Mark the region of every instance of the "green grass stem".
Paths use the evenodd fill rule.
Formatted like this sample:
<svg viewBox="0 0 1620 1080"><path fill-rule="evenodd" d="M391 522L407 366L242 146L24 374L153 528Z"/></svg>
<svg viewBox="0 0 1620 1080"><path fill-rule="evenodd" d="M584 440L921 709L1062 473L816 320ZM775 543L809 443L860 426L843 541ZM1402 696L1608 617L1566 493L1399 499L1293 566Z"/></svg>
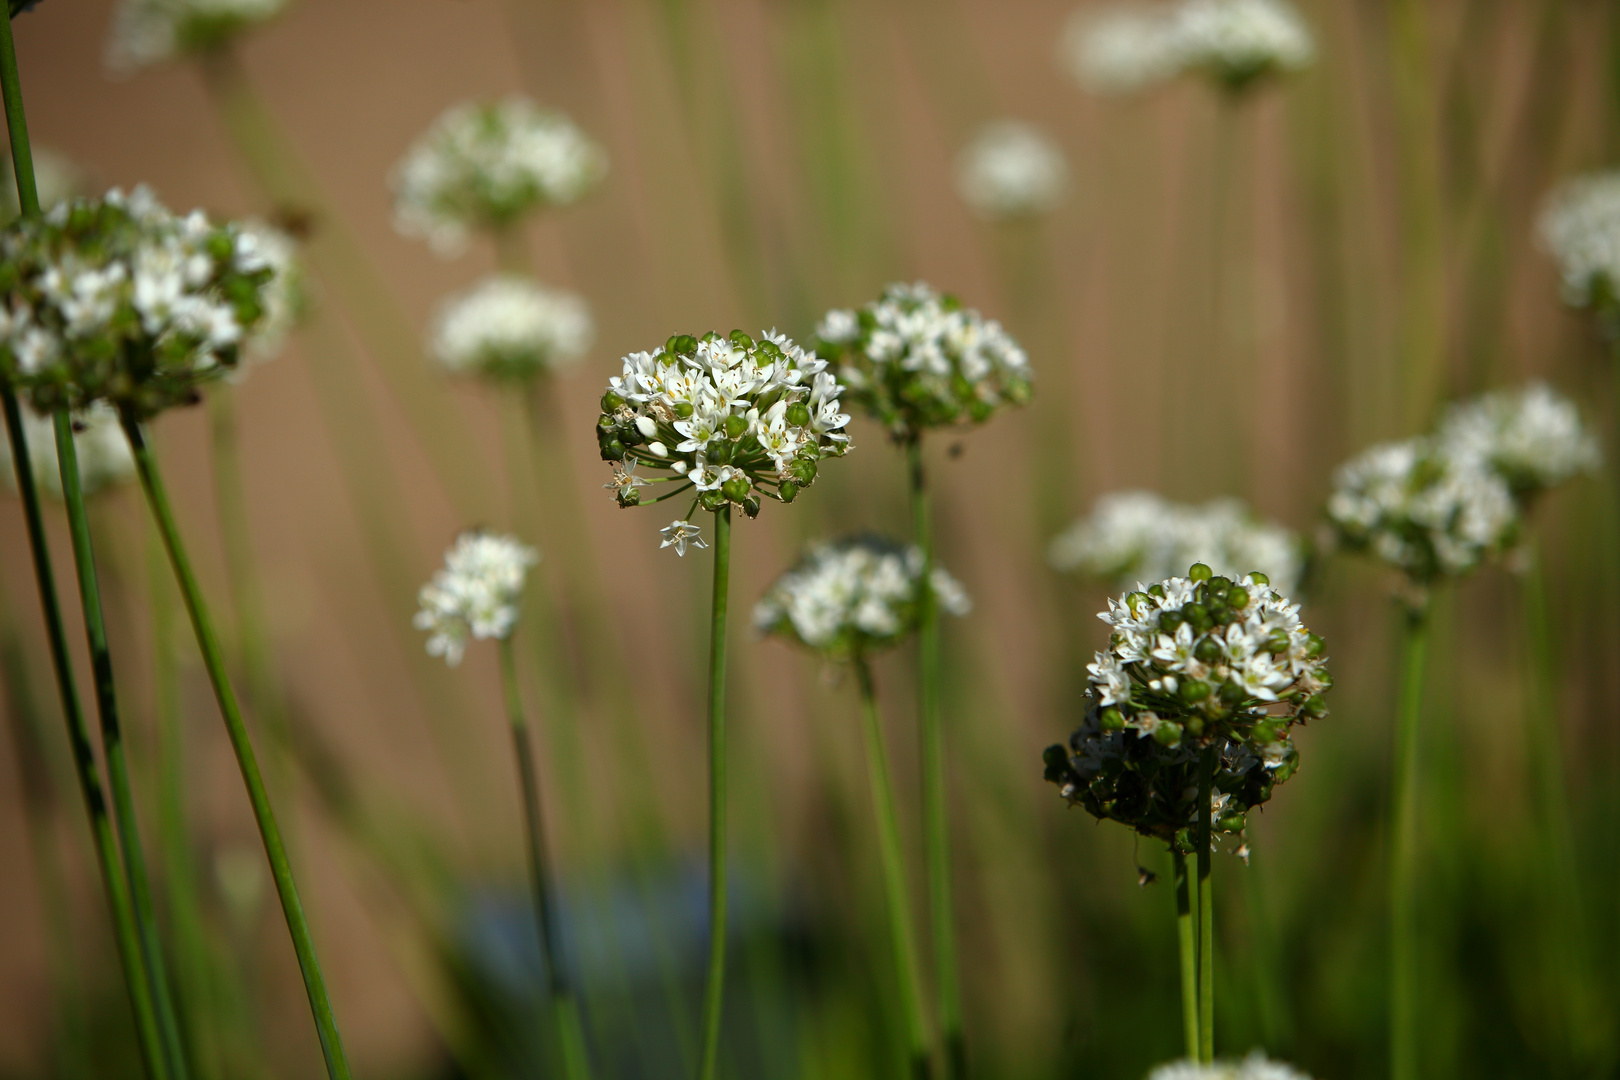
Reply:
<svg viewBox="0 0 1620 1080"><path fill-rule="evenodd" d="M1389 1011L1391 1080L1417 1080L1416 955L1416 882L1418 831L1420 721L1423 702L1423 684L1428 637L1428 613L1413 607L1402 611L1400 676L1392 791L1390 897L1390 931L1391 949Z"/></svg>
<svg viewBox="0 0 1620 1080"><path fill-rule="evenodd" d="M1201 1049L1199 1022L1198 964L1197 949L1196 916L1185 854L1172 844L1171 849L1175 886L1182 1015L1186 1056L1188 1060L1199 1060Z"/></svg>
<svg viewBox="0 0 1620 1080"><path fill-rule="evenodd" d="M726 635L729 583L731 509L729 502L714 512L714 557L708 699L709 802L709 955L703 1003L702 1034L699 1080L713 1080L717 1076L723 1006L727 923L727 859L725 702L726 684Z"/></svg>
<svg viewBox="0 0 1620 1080"><path fill-rule="evenodd" d="M1198 896L1199 1059L1209 1065L1214 1062L1214 924L1213 919L1212 868L1213 835L1211 798L1219 751L1215 745L1204 749L1200 762L1198 790L1197 857Z"/></svg>

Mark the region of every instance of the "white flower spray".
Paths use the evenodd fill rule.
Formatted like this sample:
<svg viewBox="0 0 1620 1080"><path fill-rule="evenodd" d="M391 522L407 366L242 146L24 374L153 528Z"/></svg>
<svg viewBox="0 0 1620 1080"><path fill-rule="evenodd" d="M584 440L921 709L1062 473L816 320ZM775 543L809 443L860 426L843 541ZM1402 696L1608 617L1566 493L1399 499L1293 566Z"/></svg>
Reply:
<svg viewBox="0 0 1620 1080"><path fill-rule="evenodd" d="M1149 1075L1148 1080L1311 1080L1307 1075L1286 1064L1269 1060L1261 1051L1255 1051L1241 1061L1206 1064L1190 1061L1175 1062L1157 1067Z"/></svg>
<svg viewBox="0 0 1620 1080"><path fill-rule="evenodd" d="M278 16L286 6L288 0L122 0L115 13L106 51L107 64L114 72L125 73L183 57L204 54L223 45L243 31Z"/></svg>
<svg viewBox="0 0 1620 1080"><path fill-rule="evenodd" d="M1539 228L1541 243L1557 262L1565 301L1573 307L1593 312L1605 334L1612 340L1620 340L1620 169L1582 175L1562 183L1548 198L1540 217Z"/></svg>
<svg viewBox="0 0 1620 1080"><path fill-rule="evenodd" d="M987 221L1003 221L1031 217L1049 212L1061 202L1069 184L1069 170L1062 153L1053 140L1035 126L1015 120L1001 120L985 126L958 156L956 176L957 190L969 207Z"/></svg>
<svg viewBox="0 0 1620 1080"><path fill-rule="evenodd" d="M595 331L589 308L581 297L569 292L546 288L520 277L501 275L490 278L444 301L436 314L430 338L432 353L446 371L458 374L476 374L499 380L513 379L522 382L576 365L592 344Z"/></svg>

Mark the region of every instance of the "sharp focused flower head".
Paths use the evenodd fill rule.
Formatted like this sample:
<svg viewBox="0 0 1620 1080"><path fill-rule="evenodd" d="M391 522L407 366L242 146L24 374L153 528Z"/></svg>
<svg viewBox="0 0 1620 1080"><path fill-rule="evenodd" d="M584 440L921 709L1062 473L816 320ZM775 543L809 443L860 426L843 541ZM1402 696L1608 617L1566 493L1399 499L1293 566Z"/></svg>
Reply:
<svg viewBox="0 0 1620 1080"><path fill-rule="evenodd" d="M526 99L515 97L500 102L464 104L445 112L410 148L394 170L395 224L402 233L423 238L445 255L460 252L473 229L503 227L536 208L571 204L595 188L607 173L606 153L566 117L540 108Z"/></svg>
<svg viewBox="0 0 1620 1080"><path fill-rule="evenodd" d="M104 399L146 417L174 405L195 402L200 385L231 370L266 321L269 286L277 271L261 242L236 224L216 225L198 210L182 218L170 214L143 186L126 195L116 188L101 199L78 199L59 203L42 218L17 220L0 232L0 374L27 391L42 413L64 405L77 410Z"/></svg>
<svg viewBox="0 0 1620 1080"><path fill-rule="evenodd" d="M1205 70L1230 89L1241 90L1265 76L1303 69L1314 59L1314 47L1309 31L1293 6L1284 0L1184 0L1176 14L1173 31L1176 49L1184 66Z"/></svg>
<svg viewBox="0 0 1620 1080"><path fill-rule="evenodd" d="M135 475L134 457L115 410L104 402L98 402L73 417L74 441L82 491L86 495L127 481ZM25 406L22 411L24 432L35 482L43 490L56 497L62 497L62 488L53 421ZM9 439L0 438L0 473L9 487L16 483Z"/></svg>
<svg viewBox="0 0 1620 1080"><path fill-rule="evenodd" d="M1257 520L1240 500L1223 498L1200 505L1177 504L1146 491L1127 491L1102 496L1090 512L1051 542L1048 559L1058 570L1075 570L1122 585L1137 581L1163 580L1196 561L1210 565L1215 571L1233 578L1250 569L1264 572L1278 591L1290 596L1296 592L1305 563L1305 544L1297 534L1279 525Z"/></svg>
<svg viewBox="0 0 1620 1080"><path fill-rule="evenodd" d="M474 531L462 534L446 553L445 565L418 594L420 608L413 621L415 628L430 632L427 647L428 654L443 657L452 667L460 662L468 639L508 638L516 625L520 595L528 569L539 561L539 552L510 537Z"/></svg>
<svg viewBox="0 0 1620 1080"><path fill-rule="evenodd" d="M1258 1050L1241 1061L1204 1064L1189 1061L1181 1061L1159 1066L1153 1070L1147 1080L1311 1080L1307 1075L1286 1064L1269 1060Z"/></svg>
<svg viewBox="0 0 1620 1080"><path fill-rule="evenodd" d="M1565 300L1572 306L1593 311L1610 337L1620 337L1620 169L1573 178L1560 186L1549 197L1540 219L1541 241L1558 263Z"/></svg>
<svg viewBox="0 0 1620 1080"><path fill-rule="evenodd" d="M185 56L203 54L223 46L239 34L280 14L288 0L122 0L114 19L106 53L108 65L115 71L126 72Z"/></svg>
<svg viewBox="0 0 1620 1080"><path fill-rule="evenodd" d="M783 636L834 659L847 659L897 644L915 629L920 609L925 558L921 549L867 535L814 546L797 565L777 579L754 609L754 623L759 632ZM971 605L960 583L937 565L930 576L934 596L940 609L962 616Z"/></svg>
<svg viewBox="0 0 1620 1080"><path fill-rule="evenodd" d="M837 364L840 377L850 388L850 401L887 427L896 438L913 439L927 429L983 421L1003 406L1025 404L1032 393L1032 374L1026 353L999 324L922 283L889 285L881 297L858 311L833 310L818 325L819 349Z"/></svg>
<svg viewBox="0 0 1620 1080"><path fill-rule="evenodd" d="M975 212L988 220L1007 220L1046 213L1059 204L1068 186L1068 167L1058 146L1040 130L1023 122L1004 119L986 126L961 153L957 166L957 188L962 197Z"/></svg>
<svg viewBox="0 0 1620 1080"><path fill-rule="evenodd" d="M1575 404L1538 381L1518 390L1495 392L1450 408L1437 435L1452 457L1475 461L1500 475L1516 495L1524 497L1597 469L1602 459L1596 440L1583 424Z"/></svg>
<svg viewBox="0 0 1620 1080"><path fill-rule="evenodd" d="M842 455L849 449L848 416L840 411L841 384L824 361L772 330L756 340L739 330L730 335L674 336L656 350L624 356L622 374L611 379L603 397L596 431L603 459L615 464L613 487L622 508L642 503L641 487L659 483L675 483L672 494L693 490L695 503L709 510L736 503L750 518L758 514L761 494L789 503L816 478L821 458ZM637 464L669 472L666 477L644 478L634 475Z"/></svg>
<svg viewBox="0 0 1620 1080"><path fill-rule="evenodd" d="M574 293L546 288L524 278L503 275L490 278L442 303L434 322L431 341L432 352L446 371L477 374L497 379L528 380L544 372L571 366L585 354L594 338L594 328L587 303Z"/></svg>
<svg viewBox="0 0 1620 1080"><path fill-rule="evenodd" d="M1089 8L1076 12L1067 25L1060 41L1060 60L1084 88L1100 94L1129 94L1166 81L1180 72L1182 60L1174 34L1173 10L1167 3L1127 3L1097 10Z"/></svg>

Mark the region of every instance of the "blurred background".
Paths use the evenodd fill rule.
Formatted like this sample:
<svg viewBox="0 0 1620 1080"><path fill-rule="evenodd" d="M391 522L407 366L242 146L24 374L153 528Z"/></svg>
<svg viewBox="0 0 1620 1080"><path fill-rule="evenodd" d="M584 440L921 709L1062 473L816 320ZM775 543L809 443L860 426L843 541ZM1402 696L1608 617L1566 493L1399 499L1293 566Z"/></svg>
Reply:
<svg viewBox="0 0 1620 1080"><path fill-rule="evenodd" d="M1534 220L1551 186L1620 155L1620 8L1594 0L1301 0L1317 62L1225 111L1200 79L1123 100L1086 94L1058 57L1072 0L305 0L240 44L247 91L264 110L257 167L195 64L106 75L109 0L50 0L15 24L32 135L106 186L148 183L171 208L275 217L308 239L312 312L285 354L230 390L232 413L206 405L165 415L153 432L204 582L244 663L254 724L357 1074L370 1078L530 1077L547 1058L514 778L490 648L448 671L408 625L416 590L463 527L513 529L547 552L537 576L574 606L579 639L519 630L539 726L550 828L599 1076L664 1078L693 1070L704 943L705 792L702 699L710 563L657 549L658 510L615 508L591 427L617 357L680 332L772 328L807 337L825 309L863 304L890 281L924 279L1002 321L1027 347L1038 378L1033 404L930 445L942 558L977 605L946 628L951 804L969 1051L978 1077L1134 1078L1181 1051L1172 895L1163 851L1067 808L1041 777L1040 751L1074 727L1107 584L1063 578L1045 563L1047 541L1102 493L1139 486L1193 502L1227 494L1310 536L1337 463L1373 441L1418 433L1448 399L1541 376L1579 401L1615 461L1615 367L1587 320L1565 311ZM1425 1076L1600 1077L1620 1069L1620 725L1620 519L1612 470L1552 496L1533 521L1547 570L1582 922L1551 917L1533 797L1520 591L1498 566L1439 593L1425 725L1420 922ZM800 500L735 529L731 726L736 893L725 1069L734 1078L895 1076L902 1059L853 686L848 679L749 631L747 607L811 538L864 529L906 534L902 455L860 420L853 452ZM1251 822L1252 864L1218 858L1217 1047L1235 1055L1258 1045L1326 1080L1386 1073L1385 857L1395 620L1387 576L1342 557L1316 563L1304 615L1334 656L1333 715L1298 735L1302 769ZM313 1075L320 1053L234 762L135 490L100 493L92 505L136 781L165 911L190 904L198 932L172 946L201 1072L244 1079ZM451 104L518 93L566 112L608 150L611 174L599 193L528 227L540 279L584 294L599 338L541 418L556 454L548 477L525 475L502 442L505 402L484 386L440 377L420 343L437 300L494 269L487 244L449 260L392 230L388 174L413 138ZM0 1076L135 1077L140 1063L55 702L18 504L0 500L6 739L0 757ZM979 220L956 193L956 156L986 123L1011 117L1040 127L1063 151L1070 182L1052 213L1004 224ZM909 649L878 664L910 851L920 852ZM235 424L241 480L216 484L209 435ZM183 769L185 806L157 806L161 770ZM247 536L219 529L231 498L246 505ZM59 509L51 512L59 576L71 565ZM1570 1023L1572 984L1602 1007ZM1230 153L1230 197L1210 182L1219 154ZM260 671L241 637L265 628Z"/></svg>

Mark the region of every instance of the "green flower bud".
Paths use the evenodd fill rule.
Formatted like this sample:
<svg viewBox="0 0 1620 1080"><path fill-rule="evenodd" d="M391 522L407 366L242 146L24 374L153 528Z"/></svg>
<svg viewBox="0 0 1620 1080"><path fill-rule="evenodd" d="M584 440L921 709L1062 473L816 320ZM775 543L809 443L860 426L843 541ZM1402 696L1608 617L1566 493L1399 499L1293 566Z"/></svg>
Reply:
<svg viewBox="0 0 1620 1080"><path fill-rule="evenodd" d="M1195 703L1208 697L1211 691L1211 687L1206 681L1197 679L1189 679L1181 682L1179 689L1180 698L1189 703Z"/></svg>
<svg viewBox="0 0 1620 1080"><path fill-rule="evenodd" d="M227 260L231 257L234 246L233 238L222 229L211 234L206 243L209 254L215 259L221 261Z"/></svg>
<svg viewBox="0 0 1620 1080"><path fill-rule="evenodd" d="M704 510L713 511L719 510L727 502L724 496L719 490L708 490L701 493L698 497L699 504Z"/></svg>
<svg viewBox="0 0 1620 1080"><path fill-rule="evenodd" d="M1162 722L1153 733L1154 740L1167 747L1179 744L1182 739L1182 726L1171 722Z"/></svg>
<svg viewBox="0 0 1620 1080"><path fill-rule="evenodd" d="M723 440L717 440L709 442L705 449L705 454L709 463L723 465L732 462L734 444Z"/></svg>
<svg viewBox="0 0 1620 1080"><path fill-rule="evenodd" d="M1214 638L1206 636L1199 639L1194 649L1194 656L1200 661L1207 664L1215 662L1222 654L1221 646Z"/></svg>
<svg viewBox="0 0 1620 1080"><path fill-rule="evenodd" d="M761 502L757 495L749 494L743 499L742 504L743 510L746 516L750 519L757 518L761 507Z"/></svg>
<svg viewBox="0 0 1620 1080"><path fill-rule="evenodd" d="M1248 606L1250 598L1248 591L1240 586L1233 586L1226 591L1226 602L1228 606L1236 610L1240 610Z"/></svg>
<svg viewBox="0 0 1620 1080"><path fill-rule="evenodd" d="M1103 709L1099 714L1099 722L1103 730L1113 731L1122 729L1125 725L1125 719L1121 710L1114 706L1110 706Z"/></svg>
<svg viewBox="0 0 1620 1080"><path fill-rule="evenodd" d="M612 461L622 461L626 453L626 447L619 439L611 437L600 440L600 453L603 460Z"/></svg>
<svg viewBox="0 0 1620 1080"><path fill-rule="evenodd" d="M1263 746L1276 742L1281 736L1280 726L1276 721L1269 719L1261 719L1254 724L1251 729L1251 737L1255 743Z"/></svg>
<svg viewBox="0 0 1620 1080"><path fill-rule="evenodd" d="M600 402L603 413L608 414L615 413L618 409L626 404L626 399L613 390L608 390L602 397Z"/></svg>
<svg viewBox="0 0 1620 1080"><path fill-rule="evenodd" d="M777 493L779 500L784 503L792 503L797 496L799 489L798 485L792 481L788 480L784 480L778 486Z"/></svg>
<svg viewBox="0 0 1620 1080"><path fill-rule="evenodd" d="M622 508L627 508L635 506L640 503L640 492L638 488L631 487L619 491L617 497L618 505Z"/></svg>
<svg viewBox="0 0 1620 1080"><path fill-rule="evenodd" d="M748 494L750 489L750 484L746 477L734 477L724 483L721 487L721 491L725 498L734 502L742 502Z"/></svg>
<svg viewBox="0 0 1620 1080"><path fill-rule="evenodd" d="M1265 647L1271 654L1280 654L1286 652L1290 646L1290 637L1287 631L1280 628L1275 628L1268 634Z"/></svg>
<svg viewBox="0 0 1620 1080"><path fill-rule="evenodd" d="M740 439L748 430L748 422L742 415L732 414L727 417L724 424L724 429L727 436L732 439Z"/></svg>
<svg viewBox="0 0 1620 1080"><path fill-rule="evenodd" d="M1219 698L1222 703L1230 708L1234 708L1242 704L1249 695L1242 685L1228 678L1221 686L1219 692Z"/></svg>
<svg viewBox="0 0 1620 1080"><path fill-rule="evenodd" d="M1325 650L1325 640L1315 633L1309 633L1307 637L1307 645L1306 654L1308 658L1315 659L1321 656Z"/></svg>
<svg viewBox="0 0 1620 1080"><path fill-rule="evenodd" d="M678 418L683 420L690 419L694 412L694 408L690 402L678 401L673 404L673 411Z"/></svg>
<svg viewBox="0 0 1620 1080"><path fill-rule="evenodd" d="M1251 571L1249 576L1255 584L1262 586L1268 586L1270 582L1269 576L1257 571Z"/></svg>
<svg viewBox="0 0 1620 1080"><path fill-rule="evenodd" d="M790 464L788 471L793 479L803 486L809 486L817 476L817 466L814 460L802 457L794 459Z"/></svg>
<svg viewBox="0 0 1620 1080"><path fill-rule="evenodd" d="M1068 753L1067 748L1060 744L1055 744L1046 748L1042 754L1043 763L1048 770L1059 770L1066 769L1068 765Z"/></svg>
<svg viewBox="0 0 1620 1080"><path fill-rule="evenodd" d="M1212 568L1205 564L1201 563L1194 563L1190 568L1188 574L1188 578L1196 582L1207 582L1212 578L1213 574Z"/></svg>
<svg viewBox="0 0 1620 1080"><path fill-rule="evenodd" d="M1165 610L1160 613L1158 623L1160 630L1164 633L1173 635L1181 623L1185 621L1180 611L1174 610Z"/></svg>
<svg viewBox="0 0 1620 1080"><path fill-rule="evenodd" d="M754 345L754 340L747 334L739 329L734 329L729 336L729 340L735 345L743 349L751 349Z"/></svg>
<svg viewBox="0 0 1620 1080"><path fill-rule="evenodd" d="M1319 719L1325 717L1329 711L1325 701L1319 693L1307 699L1301 708L1302 714L1313 719Z"/></svg>
<svg viewBox="0 0 1620 1080"><path fill-rule="evenodd" d="M1232 833L1242 832L1246 825L1246 818L1244 814L1239 812L1235 812L1222 815L1214 824L1218 826L1221 831Z"/></svg>
<svg viewBox="0 0 1620 1080"><path fill-rule="evenodd" d="M1153 583L1147 590L1149 594L1162 600L1165 596L1165 591L1161 583Z"/></svg>
<svg viewBox="0 0 1620 1080"><path fill-rule="evenodd" d="M808 425L811 417L810 411L807 405L802 402L792 402L785 411L785 418L789 424L800 427Z"/></svg>
<svg viewBox="0 0 1620 1080"><path fill-rule="evenodd" d="M1134 616L1139 613L1139 608L1144 604L1150 603L1150 597L1145 593L1137 591L1133 591L1127 595L1126 600L1127 605Z"/></svg>
<svg viewBox="0 0 1620 1080"><path fill-rule="evenodd" d="M1208 613L1209 618L1214 624L1223 626L1231 623L1234 617L1231 609L1223 603L1210 606Z"/></svg>

